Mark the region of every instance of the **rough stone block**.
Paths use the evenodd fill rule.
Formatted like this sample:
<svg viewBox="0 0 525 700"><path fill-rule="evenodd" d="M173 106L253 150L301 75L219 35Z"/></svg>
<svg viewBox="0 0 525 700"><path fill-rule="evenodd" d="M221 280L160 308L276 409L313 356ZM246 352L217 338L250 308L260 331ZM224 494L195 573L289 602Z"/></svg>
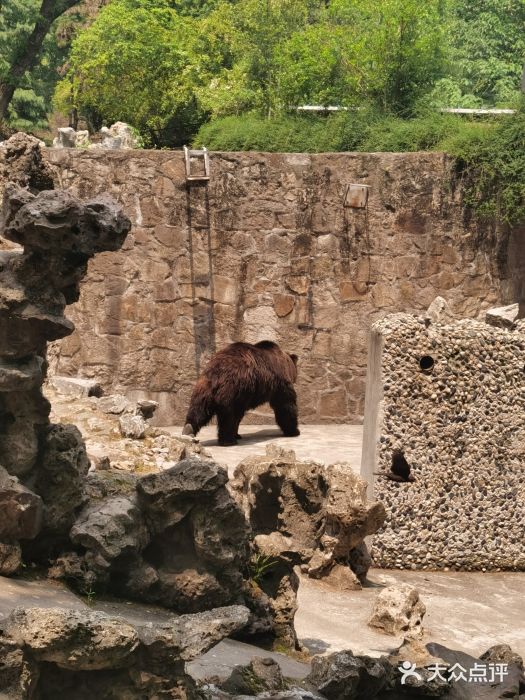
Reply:
<svg viewBox="0 0 525 700"><path fill-rule="evenodd" d="M485 322L495 327L513 329L517 321L522 317L522 313L520 313L520 304L516 303L511 305L489 309L486 313L485 318Z"/></svg>
<svg viewBox="0 0 525 700"><path fill-rule="evenodd" d="M93 396L98 397L102 395L103 391L98 381L94 379L88 379L73 377L60 376L54 375L49 379L52 385L59 393L79 398L89 396Z"/></svg>
<svg viewBox="0 0 525 700"><path fill-rule="evenodd" d="M139 644L137 632L131 625L120 618L108 616L103 612L53 608L35 608L28 609L16 608L5 623L5 630L10 637L30 650L38 660L56 663L61 667L72 670L89 670L114 669L129 663L130 657Z"/></svg>
<svg viewBox="0 0 525 700"><path fill-rule="evenodd" d="M0 540L32 539L39 533L42 523L42 501L40 497L18 482L17 478L8 474L6 470L0 466Z"/></svg>
<svg viewBox="0 0 525 700"><path fill-rule="evenodd" d="M375 600L371 616L368 623L371 626L379 629L387 634L395 636L421 636L423 632L422 623L423 617L426 611L426 607L419 598L419 593L415 587L405 584L398 584L386 588L381 591Z"/></svg>

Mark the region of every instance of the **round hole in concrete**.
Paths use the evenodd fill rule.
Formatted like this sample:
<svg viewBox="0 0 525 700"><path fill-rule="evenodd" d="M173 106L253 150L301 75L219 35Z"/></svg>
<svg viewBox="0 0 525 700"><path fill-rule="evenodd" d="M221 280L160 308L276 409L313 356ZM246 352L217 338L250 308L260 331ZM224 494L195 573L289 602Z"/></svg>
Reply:
<svg viewBox="0 0 525 700"><path fill-rule="evenodd" d="M433 371L434 365L434 358L429 355L422 355L419 361L419 365L422 372L429 373Z"/></svg>

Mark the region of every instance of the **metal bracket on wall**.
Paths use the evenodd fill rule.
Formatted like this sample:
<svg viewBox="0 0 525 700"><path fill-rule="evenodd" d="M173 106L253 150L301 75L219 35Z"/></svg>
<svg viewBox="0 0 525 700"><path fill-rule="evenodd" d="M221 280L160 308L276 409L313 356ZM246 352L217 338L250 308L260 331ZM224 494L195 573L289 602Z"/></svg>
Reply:
<svg viewBox="0 0 525 700"><path fill-rule="evenodd" d="M209 153L206 148L200 149L190 149L184 146L184 153L186 176L186 181L210 181L210 168ZM203 169L201 172L192 172L191 168L192 166L192 162L197 160L201 160Z"/></svg>
<svg viewBox="0 0 525 700"><path fill-rule="evenodd" d="M362 209L367 207L370 186L362 184L348 184L345 189L344 202L344 207L354 208L358 208Z"/></svg>

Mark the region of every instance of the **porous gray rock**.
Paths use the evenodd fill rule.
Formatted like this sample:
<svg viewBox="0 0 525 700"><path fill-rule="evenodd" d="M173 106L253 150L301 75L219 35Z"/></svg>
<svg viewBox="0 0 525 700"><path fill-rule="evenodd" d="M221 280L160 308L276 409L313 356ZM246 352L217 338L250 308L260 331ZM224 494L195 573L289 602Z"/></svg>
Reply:
<svg viewBox="0 0 525 700"><path fill-rule="evenodd" d="M98 610L45 608L16 608L4 622L0 642L0 696L14 700L29 700L35 697L65 697L69 698L108 697L142 700L162 697L184 699L200 697L193 679L185 672L185 664L246 624L249 612L242 606L230 606L195 615L174 616L164 622L142 623L143 615L136 617L126 609L123 616L109 615Z"/></svg>
<svg viewBox="0 0 525 700"><path fill-rule="evenodd" d="M0 465L0 541L33 539L40 531L42 524L42 517L43 507L41 498L20 483L16 477L11 475Z"/></svg>
<svg viewBox="0 0 525 700"><path fill-rule="evenodd" d="M46 352L47 341L71 334L74 325L64 317L65 306L78 298L80 281L86 271L88 261L95 253L120 247L130 227L130 222L111 199L103 197L84 203L68 193L53 190L52 172L43 161L39 142L19 133L2 145L0 176L2 184L9 180L3 192L2 213L2 240L14 243L8 251L2 242L0 253L0 455L0 512L1 572L7 575L14 573L21 563L19 542L23 542L29 558L42 558L64 546L75 517L84 501L84 482L89 466L84 443L78 430L72 426L61 425L51 426L49 421L50 405L41 392L47 371Z"/></svg>
<svg viewBox="0 0 525 700"><path fill-rule="evenodd" d="M83 439L78 429L72 425L52 425L47 429L41 442L41 451L36 474L35 489L41 495L44 502L44 525L47 533L67 533L74 521L75 515L85 499L84 490L84 481L89 469L89 463Z"/></svg>
<svg viewBox="0 0 525 700"><path fill-rule="evenodd" d="M2 158L0 158L0 197L3 193L3 188L7 182L12 182L17 184L33 193L48 189L53 189L55 175L52 169L42 156L42 149L40 140L29 134L18 132L2 143Z"/></svg>
<svg viewBox="0 0 525 700"><path fill-rule="evenodd" d="M90 561L97 563L104 574L104 568L109 571L110 563L120 557L130 558L139 554L148 541L148 534L139 509L132 499L122 497L112 497L99 501L92 501L79 514L70 532L70 538L73 544L82 546L91 553Z"/></svg>
<svg viewBox="0 0 525 700"><path fill-rule="evenodd" d="M376 598L368 624L390 635L417 636L421 636L423 632L422 621L427 608L420 599L416 588L407 584L399 583L383 589Z"/></svg>
<svg viewBox="0 0 525 700"><path fill-rule="evenodd" d="M111 469L91 472L84 480L85 505L75 513L75 520L69 533L69 551L66 547L51 570L53 577L64 577L81 590L105 590L139 600L158 603L182 613L194 613L242 600L243 574L247 566L249 529L242 512L226 488L227 475L223 469L212 462L190 459L165 471L141 477Z"/></svg>
<svg viewBox="0 0 525 700"><path fill-rule="evenodd" d="M63 668L73 670L89 670L114 669L129 664L131 655L139 645L138 635L135 629L123 619L111 617L101 612L55 608L28 608L16 608L6 621L4 627L4 632L19 645L30 650L37 660L54 663Z"/></svg>
<svg viewBox="0 0 525 700"><path fill-rule="evenodd" d="M392 676L392 667L384 657L377 659L364 656L355 656L350 650L339 652L325 656L315 656L312 661L312 669L306 681L319 691L327 700L359 700L363 699L372 700L387 686Z"/></svg>
<svg viewBox="0 0 525 700"><path fill-rule="evenodd" d="M226 470L213 462L190 458L184 460L167 470L142 477L137 484L137 490L140 504L146 513L149 520L157 531L161 531L181 521L189 512L195 504L195 499L198 494L202 496L210 495L227 483L228 479Z"/></svg>
<svg viewBox="0 0 525 700"><path fill-rule="evenodd" d="M199 613L178 616L170 623L154 623L142 624L138 626L139 639L151 658L155 659L155 664L169 663L170 659L177 658L188 661L202 654L212 647L221 640L241 630L248 623L249 611L244 605L233 605L216 608Z"/></svg>
<svg viewBox="0 0 525 700"><path fill-rule="evenodd" d="M377 531L384 521L385 513L383 506L377 502L368 503L366 497L367 483L354 474L350 465L338 464L325 467L316 463L297 460L293 451L270 445L263 456L255 456L242 461L235 470L231 488L242 507L255 536L254 570L255 586L247 591L254 616L252 632L268 623L261 611L260 599L263 593L264 607L270 614L270 624L280 643L289 648L299 648L293 624L297 605L296 596L299 583L294 567L300 565L303 572L314 578L320 578L338 588L359 589L371 560L365 556L366 546L363 538ZM355 562L360 578L350 568L349 562ZM269 564L258 573L260 561Z"/></svg>
<svg viewBox="0 0 525 700"><path fill-rule="evenodd" d="M220 688L225 691L234 695L243 695L254 696L266 691L279 691L285 689L286 685L279 665L273 658L263 657L254 657L248 665L244 666L235 666L228 678L220 684Z"/></svg>
<svg viewBox="0 0 525 700"><path fill-rule="evenodd" d="M139 440L142 439L146 436L147 425L143 415L124 415L119 418L119 427L121 436Z"/></svg>
<svg viewBox="0 0 525 700"><path fill-rule="evenodd" d="M355 561L361 578L366 576L366 563L370 561L365 555L364 539L378 530L384 522L385 512L380 502L368 502L366 497L367 485L347 464L336 464L325 467L314 462L297 460L293 451L269 446L265 456L250 457L237 465L231 485L256 535L270 535L275 531L288 539L283 545L288 552L295 552L295 563L301 563L303 571L316 578L324 577L328 582L331 570L338 564L348 565L348 561ZM359 556L351 553L359 547ZM276 540L271 549L275 550Z"/></svg>

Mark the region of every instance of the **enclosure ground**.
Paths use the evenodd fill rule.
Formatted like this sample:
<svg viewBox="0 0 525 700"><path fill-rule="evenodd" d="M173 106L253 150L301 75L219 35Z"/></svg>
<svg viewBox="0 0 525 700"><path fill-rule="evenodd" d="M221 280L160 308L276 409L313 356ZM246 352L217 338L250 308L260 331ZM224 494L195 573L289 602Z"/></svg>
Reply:
<svg viewBox="0 0 525 700"><path fill-rule="evenodd" d="M371 569L368 576L370 585L361 591L338 591L303 577L298 592L299 609L295 621L298 636L312 653L334 652L343 649L350 649L357 654L381 655L400 645L402 640L376 632L366 624L371 612L373 601L383 586L403 582L415 586L427 608L423 623L425 631L424 643L430 641L477 656L494 644L507 643L518 653L525 656L525 629L523 622L525 591L525 573L500 572L496 573L468 572L424 572Z"/></svg>
<svg viewBox="0 0 525 700"><path fill-rule="evenodd" d="M204 427L198 436L201 443L212 455L216 461L228 467L230 473L238 463L246 457L265 454L267 444L275 444L294 451L299 459L313 460L327 465L339 462L349 462L356 473L360 473L363 426L344 424L300 425L301 436L286 438L275 425L249 425L241 424L240 429L241 438L236 446L222 447L217 444L216 425ZM174 435L180 435L182 427L172 427L167 430Z"/></svg>

